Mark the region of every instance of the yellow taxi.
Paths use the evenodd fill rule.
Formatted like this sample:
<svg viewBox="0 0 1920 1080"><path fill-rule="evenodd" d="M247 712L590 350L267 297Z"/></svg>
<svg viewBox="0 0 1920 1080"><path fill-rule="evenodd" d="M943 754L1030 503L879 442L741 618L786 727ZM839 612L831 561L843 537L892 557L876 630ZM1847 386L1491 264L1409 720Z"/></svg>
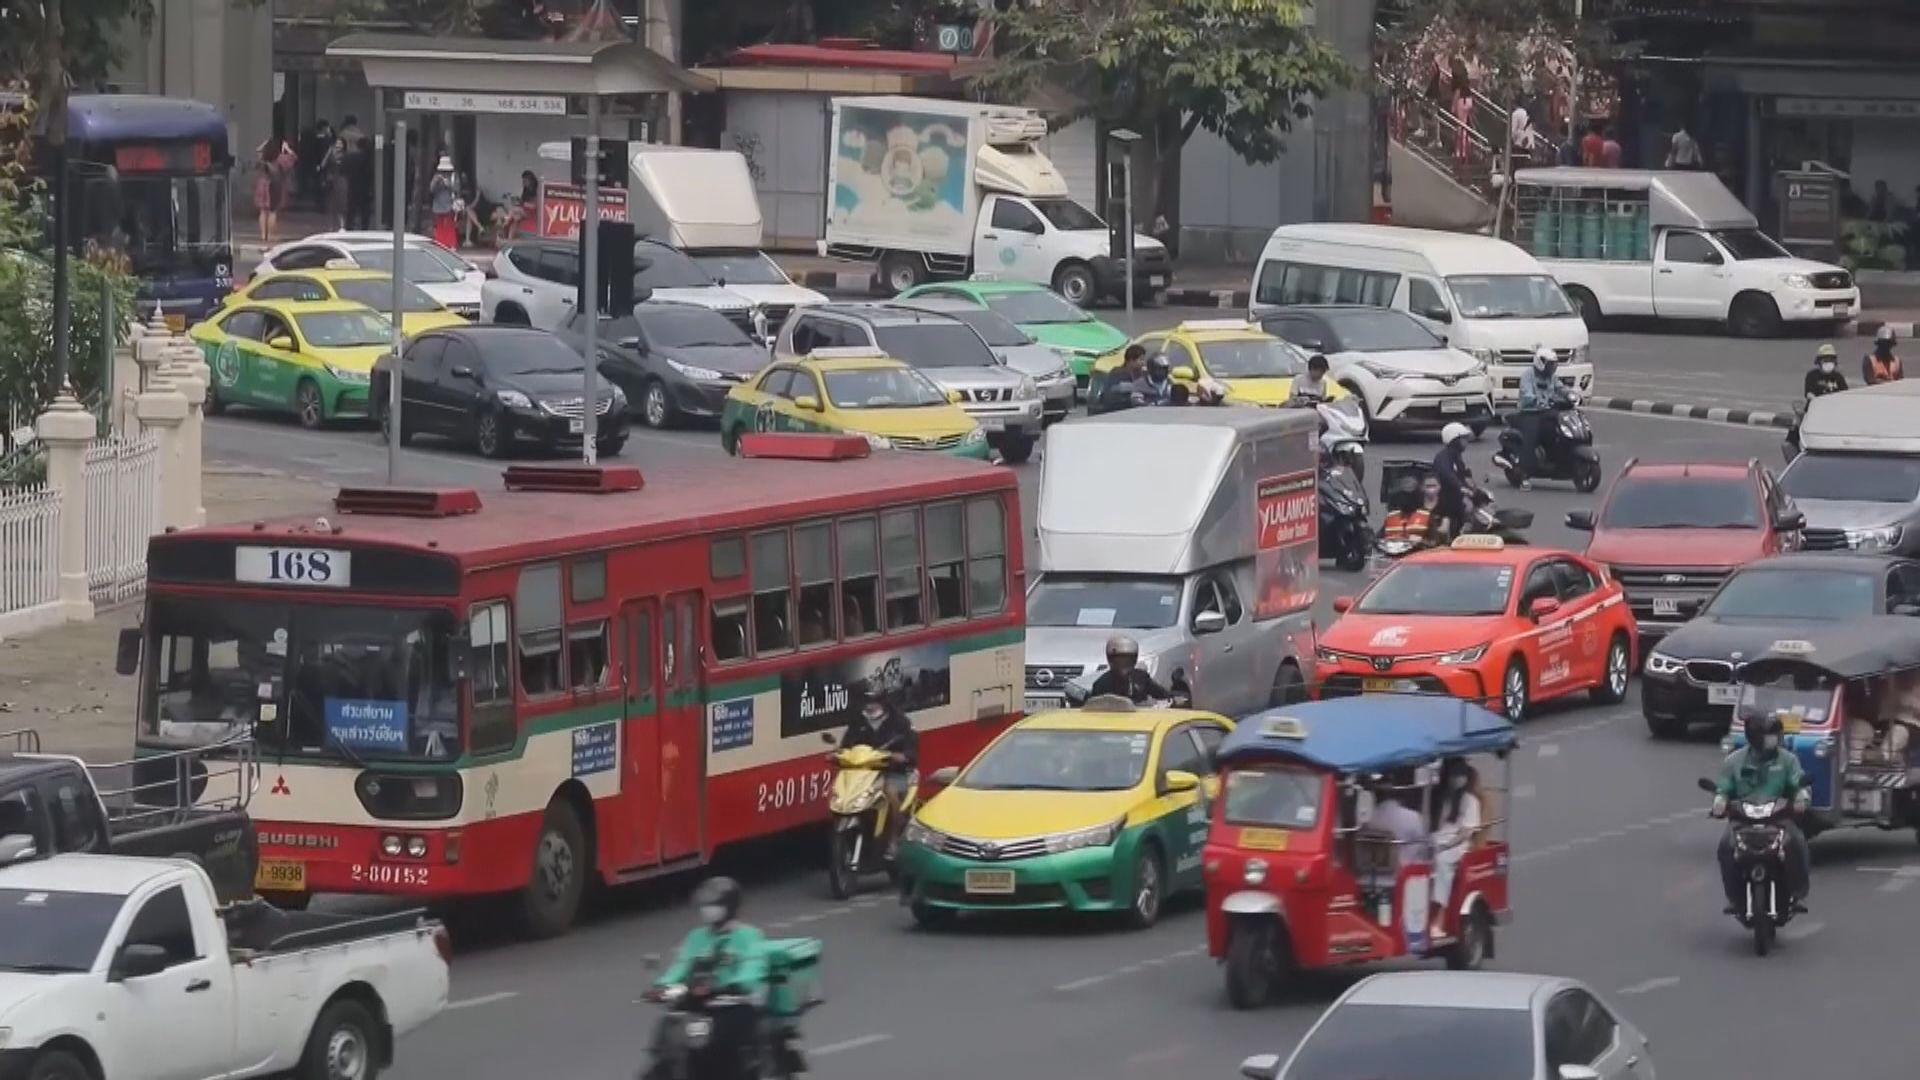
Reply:
<svg viewBox="0 0 1920 1080"><path fill-rule="evenodd" d="M1229 403L1273 407L1283 404L1290 395L1294 376L1304 374L1309 354L1243 320L1188 320L1169 329L1143 334L1129 343L1144 347L1149 358L1159 354L1167 360L1174 380L1192 387L1204 379L1226 386ZM1097 403L1112 373L1122 365L1127 345L1096 359L1090 375L1087 400ZM1348 390L1328 378L1327 399L1337 400L1350 396Z"/></svg>
<svg viewBox="0 0 1920 1080"><path fill-rule="evenodd" d="M189 337L199 346L211 373L207 408L216 413L233 404L294 414L305 428L319 428L336 419L368 417L370 373L377 359L391 351L391 322L362 304L344 301L241 300L189 329Z"/></svg>
<svg viewBox="0 0 1920 1080"><path fill-rule="evenodd" d="M384 272L352 268L276 271L255 278L222 300L223 309L249 301L285 300L303 302L333 300L357 303L384 314L392 312L392 276ZM402 281L402 332L409 337L434 329L466 325L468 321L450 310L410 282Z"/></svg>
<svg viewBox="0 0 1920 1080"><path fill-rule="evenodd" d="M904 828L898 863L901 890L917 922L932 927L965 912L1053 909L1113 913L1142 929L1156 922L1169 896L1203 889L1202 855L1215 788L1211 754L1234 727L1224 716L1189 709L1137 707L1122 697L1095 697L1080 709L1031 715L1007 730L962 770L942 769L930 778L940 789Z"/></svg>
<svg viewBox="0 0 1920 1080"><path fill-rule="evenodd" d="M771 364L729 392L723 406L720 425L723 448L737 454L740 436L753 432L831 432L863 435L874 449L945 452L957 456L985 459L990 455L985 432L942 390L913 367L868 348L818 348L807 356Z"/></svg>

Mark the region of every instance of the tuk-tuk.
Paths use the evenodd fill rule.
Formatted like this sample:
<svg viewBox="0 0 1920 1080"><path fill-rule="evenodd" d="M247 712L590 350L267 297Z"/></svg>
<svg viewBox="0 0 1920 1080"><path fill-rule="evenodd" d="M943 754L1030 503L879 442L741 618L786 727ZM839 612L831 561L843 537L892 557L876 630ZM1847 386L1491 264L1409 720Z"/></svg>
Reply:
<svg viewBox="0 0 1920 1080"><path fill-rule="evenodd" d="M1811 785L1811 803L1802 825L1807 836L1838 827L1920 828L1920 620L1907 616L1874 616L1794 629L1794 638L1775 641L1763 654L1737 666L1738 695L1733 729L1721 745L1728 753L1744 745L1743 722L1756 715L1777 714L1783 720L1785 746L1798 757Z"/></svg>
<svg viewBox="0 0 1920 1080"><path fill-rule="evenodd" d="M1493 952L1493 927L1508 917L1508 849L1501 797L1510 787L1509 753L1518 741L1512 724L1492 711L1456 699L1429 695L1380 694L1279 707L1247 717L1223 742L1214 756L1222 777L1203 854L1209 954L1224 965L1229 1001L1242 1010L1262 1004L1295 971L1406 957L1443 957L1451 969L1474 969ZM1480 825L1467 832L1443 822L1442 762L1492 754L1499 762L1498 787L1478 777L1469 786L1479 800ZM1396 813L1404 830L1407 808L1418 811L1428 840L1412 843L1390 830ZM1374 803L1396 801L1402 808L1380 813Z"/></svg>

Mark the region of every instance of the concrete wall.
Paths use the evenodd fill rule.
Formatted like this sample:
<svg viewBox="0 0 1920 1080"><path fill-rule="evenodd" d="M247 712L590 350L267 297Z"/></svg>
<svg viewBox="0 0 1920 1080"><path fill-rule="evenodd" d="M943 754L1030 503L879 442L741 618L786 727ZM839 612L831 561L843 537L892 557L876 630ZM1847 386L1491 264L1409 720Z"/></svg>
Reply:
<svg viewBox="0 0 1920 1080"><path fill-rule="evenodd" d="M1318 159L1315 125L1311 121L1297 125L1287 140L1287 150L1275 162L1261 166L1247 163L1217 136L1204 130L1195 131L1183 152L1180 196L1181 254L1183 260L1242 262L1255 259L1273 229L1282 224L1313 220Z"/></svg>
<svg viewBox="0 0 1920 1080"><path fill-rule="evenodd" d="M232 150L237 158L245 161L254 147L271 135L274 103L272 4L237 4L229 0L156 0L150 27L131 21L125 29L124 60L114 77L121 90L195 99L219 106L227 115Z"/></svg>

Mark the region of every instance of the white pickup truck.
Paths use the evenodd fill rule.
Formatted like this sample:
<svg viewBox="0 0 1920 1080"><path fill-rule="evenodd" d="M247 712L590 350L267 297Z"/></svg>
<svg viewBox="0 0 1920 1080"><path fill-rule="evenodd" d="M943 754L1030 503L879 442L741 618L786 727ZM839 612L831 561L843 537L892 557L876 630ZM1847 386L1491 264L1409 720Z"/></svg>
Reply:
<svg viewBox="0 0 1920 1080"><path fill-rule="evenodd" d="M0 838L0 1008L0 1076L10 1080L196 1080L280 1076L309 1080L371 1080L392 1061L395 1041L440 1013L447 1001L449 948L444 929L416 911L368 918L276 911L259 902L219 910L207 874L186 861L71 854L7 863L25 837Z"/></svg>

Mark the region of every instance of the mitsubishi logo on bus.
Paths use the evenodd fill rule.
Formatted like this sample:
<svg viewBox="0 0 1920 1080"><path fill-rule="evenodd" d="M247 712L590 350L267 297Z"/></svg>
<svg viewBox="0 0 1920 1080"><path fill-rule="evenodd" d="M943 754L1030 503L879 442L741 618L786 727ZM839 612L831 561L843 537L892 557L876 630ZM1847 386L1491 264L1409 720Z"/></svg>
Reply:
<svg viewBox="0 0 1920 1080"><path fill-rule="evenodd" d="M270 790L270 794L275 795L290 795L291 791L285 780L284 775L278 775L273 786Z"/></svg>

